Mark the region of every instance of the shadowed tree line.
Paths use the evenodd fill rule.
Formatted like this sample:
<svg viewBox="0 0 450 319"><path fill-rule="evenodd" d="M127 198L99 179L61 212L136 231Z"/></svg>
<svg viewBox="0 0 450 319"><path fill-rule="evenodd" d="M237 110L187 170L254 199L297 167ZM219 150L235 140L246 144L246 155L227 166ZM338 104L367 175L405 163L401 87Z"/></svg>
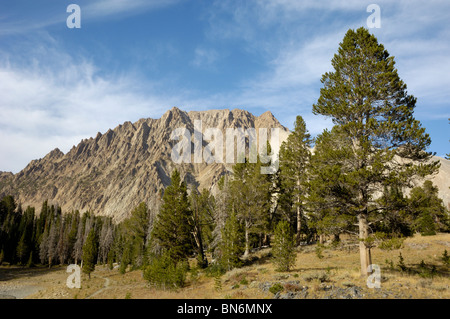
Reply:
<svg viewBox="0 0 450 319"><path fill-rule="evenodd" d="M341 234L353 234L360 246L361 275L368 275L367 266L371 264L371 249L378 240L409 236L417 232L427 235L449 230L449 214L438 195L438 189L428 180L416 188L414 182L437 172L440 163L431 161L432 154L426 151L432 140L413 115L417 98L408 94L406 85L397 74L394 59L368 30L361 28L347 32L331 62L334 70L322 76L323 85L317 103L313 105L313 113L331 118L334 124L332 130L325 130L313 140L302 117L297 115L293 131L281 146L279 156L279 170L274 174L261 174L261 167L268 161L258 157L255 164L246 158L233 166L233 173L222 177L218 184L219 192L214 196L207 190L189 190L176 169L172 172L170 185L161 191L158 203L150 209L144 202L132 210L128 218L119 224L114 224L111 218L96 216L91 212L81 214L77 211L63 214L59 207L44 202L38 216L32 206L22 210L9 195L0 201L0 262L26 265L39 264L48 265L83 262L85 272L90 273L98 263L112 265L117 262L121 273L131 269L142 269L145 278L155 285L164 288L182 286L189 266L188 258L197 258L197 267L225 271L244 264L252 249L271 246L278 270L289 270L295 262L295 245L310 244L327 236L338 242Z"/></svg>

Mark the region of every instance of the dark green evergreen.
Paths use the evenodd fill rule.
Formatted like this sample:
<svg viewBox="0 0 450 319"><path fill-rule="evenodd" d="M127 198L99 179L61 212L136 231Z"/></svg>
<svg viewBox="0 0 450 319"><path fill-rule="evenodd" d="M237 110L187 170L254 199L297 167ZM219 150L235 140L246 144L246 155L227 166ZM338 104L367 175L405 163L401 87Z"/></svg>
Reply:
<svg viewBox="0 0 450 319"><path fill-rule="evenodd" d="M343 162L343 167L348 168L347 176L349 181L353 181L355 196L352 196L352 204L348 212L358 217L360 245L361 275L367 275L367 267L371 264L369 247L367 241L369 235L368 220L376 206L374 195L377 190L394 182L406 187L414 176L424 177L436 171L439 166L438 162L427 163L432 154L425 151L432 141L418 120L414 118L413 114L417 99L408 93L406 85L400 78L395 67L394 59L367 29L361 28L347 32L331 62L334 70L324 74L321 80L323 84L318 101L313 106L313 113L330 117L335 125L339 126L346 138L350 141L351 158ZM397 161L395 156L410 160L415 160L414 164L406 164L402 161Z"/></svg>
<svg viewBox="0 0 450 319"><path fill-rule="evenodd" d="M349 231L356 222L355 218L350 214L353 203L353 198L356 197L354 181L349 178L350 167L344 163L352 158L349 140L346 139L339 127L335 126L331 131L326 130L315 139L315 147L308 173L308 196L306 201L309 219L308 224L310 239L311 241L314 235L322 238L326 235L331 235L337 239L341 233Z"/></svg>
<svg viewBox="0 0 450 319"><path fill-rule="evenodd" d="M242 265L241 257L245 250L245 244L244 233L242 228L238 220L235 212L233 212L227 219L221 235L222 239L220 245L220 263L226 270L230 270L233 268L238 267Z"/></svg>
<svg viewBox="0 0 450 319"><path fill-rule="evenodd" d="M310 149L312 140L306 128L306 124L301 116L297 116L295 123L294 131L290 134L285 142L283 142L280 148L280 177L282 190L279 201L282 202L280 206L287 211L287 221L296 220L297 244L300 243L302 227L304 224L304 202L307 194L305 184L307 177L307 170L311 155ZM291 216L293 212L295 216Z"/></svg>
<svg viewBox="0 0 450 319"><path fill-rule="evenodd" d="M450 220L448 211L445 207L442 200L438 196L438 189L431 181L427 180L422 185L412 189L410 195L409 208L411 212L412 221L411 221L413 230L424 235L434 235L437 231L446 232L450 231Z"/></svg>
<svg viewBox="0 0 450 319"><path fill-rule="evenodd" d="M244 257L249 254L251 246L251 235L257 235L267 231L271 197L270 190L271 185L268 174L261 174L261 170L262 164L258 156L256 163L251 163L246 158L243 163L238 163L233 166L233 178L229 184L232 204L232 211L235 212L238 219L244 227L245 244Z"/></svg>
<svg viewBox="0 0 450 319"><path fill-rule="evenodd" d="M88 235L85 243L83 247L83 258L82 256L83 264L82 271L90 277L91 273L95 270L95 266L97 261L98 245L98 240L96 232L95 227L92 227Z"/></svg>
<svg viewBox="0 0 450 319"><path fill-rule="evenodd" d="M163 289L175 289L184 287L186 279L188 268L189 268L187 262L185 261L174 262L171 256L166 252L161 255L157 256L151 256L149 263L146 267L143 273L144 279L148 280L150 284L158 288Z"/></svg>
<svg viewBox="0 0 450 319"><path fill-rule="evenodd" d="M168 253L171 259L176 263L185 260L193 254L194 248L194 239L192 234L194 230L193 223L193 216L188 197L186 184L181 180L180 173L176 170L174 170L171 177L171 185L166 188L164 192L162 205L158 216L153 228L151 236L153 241L156 241L164 251Z"/></svg>
<svg viewBox="0 0 450 319"><path fill-rule="evenodd" d="M197 259L199 268L203 268L207 267L208 263L205 252L210 246L213 239L213 231L215 227L214 213L215 205L215 201L209 190L205 189L200 193L193 189L190 196L191 207L193 215L193 225L194 227L193 234L196 246Z"/></svg>
<svg viewBox="0 0 450 319"><path fill-rule="evenodd" d="M277 225L275 229L274 236L272 252L274 262L277 267L277 271L290 271L295 264L296 256L295 246L296 248L296 241L294 237L294 233L290 224L286 221L281 220Z"/></svg>
<svg viewBox="0 0 450 319"><path fill-rule="evenodd" d="M132 211L130 217L126 219L123 223L123 228L124 236L128 242L127 245L129 249L127 258L122 260L122 264L126 267L128 263L132 264L133 268L137 268L141 267L144 263L144 259L147 240L148 235L149 212L147 205L143 202L142 202Z"/></svg>

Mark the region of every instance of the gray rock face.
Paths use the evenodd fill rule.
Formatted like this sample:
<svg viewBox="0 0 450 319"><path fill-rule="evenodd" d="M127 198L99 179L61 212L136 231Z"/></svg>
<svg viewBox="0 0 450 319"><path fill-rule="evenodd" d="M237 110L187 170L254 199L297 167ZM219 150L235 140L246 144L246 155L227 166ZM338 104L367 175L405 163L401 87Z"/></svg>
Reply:
<svg viewBox="0 0 450 319"><path fill-rule="evenodd" d="M199 163L177 164L172 161L171 156L172 149L179 142L170 138L174 128L187 128L193 134L195 120L201 120L203 133L207 128L218 128L226 139L226 128L256 128L280 128L280 143L286 139L290 132L268 111L259 116L255 116L245 110L214 110L185 112L173 107L159 119L141 119L134 123L126 122L104 133L98 133L95 138L84 139L65 154L56 148L41 159L31 161L23 170L16 174L0 171L0 196L13 195L24 208L28 205L36 207L38 214L43 201L48 200L50 204L56 204L62 207L63 211L78 210L82 212L89 210L95 214L110 216L117 221L123 220L139 203L144 201L156 211L160 197L159 192L169 184L171 173L176 167L191 188L210 189L214 194L217 190L216 184L223 174L229 174L232 164L210 163ZM439 189L439 196L444 200L444 204L450 208L450 161L436 157L442 163L438 174L430 178ZM210 142L203 140L203 148Z"/></svg>
<svg viewBox="0 0 450 319"><path fill-rule="evenodd" d="M352 286L352 287L343 288L337 287L333 287L329 290L329 294L324 298L331 299L359 299L363 298L362 288L356 286Z"/></svg>
<svg viewBox="0 0 450 319"><path fill-rule="evenodd" d="M172 149L179 142L170 138L174 128L187 128L192 135L194 131L194 120L201 120L203 133L206 128L217 128L221 130L225 139L226 128L280 128L280 138L283 142L290 132L278 122L269 111L257 117L246 111L240 110L213 110L188 113L173 107L159 119L141 119L134 123L126 122L103 134L99 133L95 138L84 139L65 154L56 148L41 159L31 161L23 170L16 174L0 172L0 196L12 195L24 206L35 206L38 214L43 201L48 200L50 204L56 204L62 207L64 212L77 209L81 211L90 210L99 215L111 216L117 221L121 221L141 202L145 201L151 209L158 206L159 192L169 184L171 173L176 167L191 188L207 188L214 192L216 184L223 174L228 174L232 164L200 163L177 164L172 161L171 156ZM203 141L204 148L210 141ZM191 148L193 154L194 148L192 143Z"/></svg>

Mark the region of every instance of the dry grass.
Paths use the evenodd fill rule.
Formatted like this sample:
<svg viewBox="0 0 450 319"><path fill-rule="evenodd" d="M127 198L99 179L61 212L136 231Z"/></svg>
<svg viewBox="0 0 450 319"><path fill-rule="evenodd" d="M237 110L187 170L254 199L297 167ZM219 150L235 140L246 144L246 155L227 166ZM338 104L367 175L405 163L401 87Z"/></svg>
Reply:
<svg viewBox="0 0 450 319"><path fill-rule="evenodd" d="M371 289L367 287L365 278L360 278L359 267L359 252L347 244L333 248L325 246L322 252L323 257L319 259L314 245L300 248L298 252L295 267L289 272L276 272L273 264L267 256L270 250L266 249L255 253L251 265L229 271L220 278L220 290L215 279L201 272L195 280L188 278L186 287L178 290L158 290L149 286L142 276L142 271L132 271L122 275L116 270L110 270L103 266L97 267L90 280L82 275L82 289L68 289L65 284L68 275L63 267L47 273L18 278L10 278L7 283L23 283L39 285L44 289L28 298L60 298L147 299L169 298L174 299L212 299L223 298L242 299L253 298L258 299L273 298L274 294L267 289L273 284L278 283L283 285L284 291L299 291L308 286L306 298L323 298L329 295L331 287L345 288L355 286L360 288L362 298L439 298L450 299L450 270L448 265L444 265L441 258L446 249L450 254L450 233L424 237L419 235L406 239L400 249L390 250L372 249L372 262L381 266L381 289ZM408 271L399 271L398 265L400 252ZM421 268L422 260L427 268ZM434 265L435 271L430 273Z"/></svg>

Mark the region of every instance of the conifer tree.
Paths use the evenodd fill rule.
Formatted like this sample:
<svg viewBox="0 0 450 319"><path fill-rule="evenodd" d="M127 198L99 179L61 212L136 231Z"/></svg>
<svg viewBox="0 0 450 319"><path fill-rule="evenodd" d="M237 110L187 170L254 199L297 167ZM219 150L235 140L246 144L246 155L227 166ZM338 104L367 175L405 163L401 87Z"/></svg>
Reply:
<svg viewBox="0 0 450 319"><path fill-rule="evenodd" d="M79 213L77 210L77 229L72 255L73 253L73 258L75 262L75 264L78 264L78 261L82 259L82 251L84 240L84 225L83 220L85 220L84 218L80 218Z"/></svg>
<svg viewBox="0 0 450 319"><path fill-rule="evenodd" d="M51 219L49 225L49 231L47 241L47 257L49 268L52 266L57 256L57 251L58 237L61 219L60 211L52 205L50 209Z"/></svg>
<svg viewBox="0 0 450 319"><path fill-rule="evenodd" d="M34 208L28 206L21 218L19 229L19 233L21 236L16 249L18 259L21 264L25 264L26 260L28 259L31 252L33 248L33 241L32 243L33 238L34 220L35 219Z"/></svg>
<svg viewBox="0 0 450 319"><path fill-rule="evenodd" d="M227 219L224 226L222 230L222 239L220 245L220 254L221 252L220 260L221 264L228 270L230 270L241 265L241 257L244 251L244 240L242 228L239 223L235 212L233 212Z"/></svg>
<svg viewBox="0 0 450 319"><path fill-rule="evenodd" d="M28 256L29 251L26 240L27 235L27 231L25 230L22 234L20 239L17 245L16 251L17 253L17 257L19 258L19 262L23 264L25 260Z"/></svg>
<svg viewBox="0 0 450 319"><path fill-rule="evenodd" d="M160 212L153 228L151 238L157 240L158 244L166 251L172 260L176 263L187 259L193 252L193 239L192 235L193 229L192 220L193 220L187 193L187 188L185 182L181 180L180 173L175 169L171 176L171 184L165 190L163 197L163 201Z"/></svg>
<svg viewBox="0 0 450 319"><path fill-rule="evenodd" d="M111 218L105 218L105 220L102 226L99 241L99 256L98 258L101 263L106 264L108 259L109 253L112 247L114 240L114 226Z"/></svg>
<svg viewBox="0 0 450 319"><path fill-rule="evenodd" d="M244 228L245 244L244 256L248 256L250 249L250 235L263 229L269 215L270 203L270 190L271 184L267 174L261 174L261 162L258 156L256 163L250 163L248 159L245 159L244 163L238 163L233 166L233 179L230 184L231 195L232 199L232 210L235 211Z"/></svg>
<svg viewBox="0 0 450 319"><path fill-rule="evenodd" d="M71 216L69 230L67 241L68 243L68 248L67 257L72 263L74 259L74 249L77 238L78 227L80 219L79 211L78 210L76 211L71 213Z"/></svg>
<svg viewBox="0 0 450 319"><path fill-rule="evenodd" d="M336 239L343 231L348 231L355 222L352 218L350 213L353 201L351 200L357 196L355 185L352 180L348 177L351 170L345 162L351 160L352 155L349 141L345 137L339 127L335 126L331 131L326 130L315 139L315 145L314 154L311 158L311 165L309 166L307 188L308 186L307 208L309 215L308 226L310 230L310 236L319 235L321 239L325 235L333 235Z"/></svg>
<svg viewBox="0 0 450 319"><path fill-rule="evenodd" d="M213 252L213 256L218 256L220 249L220 244L222 241L222 231L225 225L226 220L232 210L232 206L231 193L229 185L229 179L230 179L228 175L223 175L217 183L219 192L215 195L215 204L214 217L215 227L212 232L212 236L211 249Z"/></svg>
<svg viewBox="0 0 450 319"><path fill-rule="evenodd" d="M306 195L305 183L307 174L306 173L311 154L309 149L311 145L311 138L306 128L306 124L301 116L297 116L294 130L282 144L280 148L280 172L281 186L284 191L282 197L283 199L291 201L290 207L295 211L295 215L297 232L297 245L300 241L304 207L304 199Z"/></svg>
<svg viewBox="0 0 450 319"><path fill-rule="evenodd" d="M212 232L215 226L214 217L214 198L206 188L200 193L193 189L190 196L191 207L193 215L193 236L196 244L198 264L200 268L205 268L208 263L205 254L205 248L209 245L212 240Z"/></svg>
<svg viewBox="0 0 450 319"><path fill-rule="evenodd" d="M142 266L144 262L145 245L147 241L148 233L149 211L147 206L145 202L142 202L132 211L130 217L125 220L123 224L123 230L131 249L129 257L133 267L137 268Z"/></svg>
<svg viewBox="0 0 450 319"><path fill-rule="evenodd" d="M95 269L96 262L97 258L98 248L98 242L95 227L92 227L89 233L85 243L83 247L83 255L82 253L83 266L82 271L90 277L90 275Z"/></svg>
<svg viewBox="0 0 450 319"><path fill-rule="evenodd" d="M425 164L432 155L424 150L432 143L429 136L413 116L416 98L408 94L406 85L400 78L394 65L394 59L368 30L362 27L356 30L349 30L346 34L331 62L334 70L323 75L321 80L323 84L318 101L313 106L313 113L330 117L335 125L338 125L351 143L352 158L342 164L350 170L346 174L348 180L353 182L357 194L352 199L351 213L357 216L359 227L361 275L368 276L367 268L371 263L368 242L368 218L372 213L371 207L376 191L394 180L401 185L407 186L413 176L425 176L437 170L438 163ZM402 158L416 161L406 164L397 158Z"/></svg>
<svg viewBox="0 0 450 319"><path fill-rule="evenodd" d="M287 221L281 220L277 225L275 229L273 244L272 253L274 258L274 262L277 266L277 271L288 271L294 266L296 258L296 254L295 250L296 242L295 244L294 234L290 225Z"/></svg>
<svg viewBox="0 0 450 319"><path fill-rule="evenodd" d="M424 235L434 235L438 231L450 231L450 220L448 211L445 207L442 200L438 195L438 189L431 181L426 180L420 188L420 186L413 188L410 193L409 205L409 209L411 213L412 227L415 231L419 232Z"/></svg>
<svg viewBox="0 0 450 319"><path fill-rule="evenodd" d="M409 204L409 200L403 193L402 189L398 185L392 184L384 187L382 196L378 200L380 206L386 208L382 211L380 211L380 216L379 218L380 222L374 223L372 227L375 231L383 233L389 238L394 237L408 236L412 235L412 223L410 210L408 208Z"/></svg>
<svg viewBox="0 0 450 319"><path fill-rule="evenodd" d="M48 258L48 245L49 231L50 225L46 226L43 233L40 237L39 251L39 255L41 264L45 264L47 262Z"/></svg>

